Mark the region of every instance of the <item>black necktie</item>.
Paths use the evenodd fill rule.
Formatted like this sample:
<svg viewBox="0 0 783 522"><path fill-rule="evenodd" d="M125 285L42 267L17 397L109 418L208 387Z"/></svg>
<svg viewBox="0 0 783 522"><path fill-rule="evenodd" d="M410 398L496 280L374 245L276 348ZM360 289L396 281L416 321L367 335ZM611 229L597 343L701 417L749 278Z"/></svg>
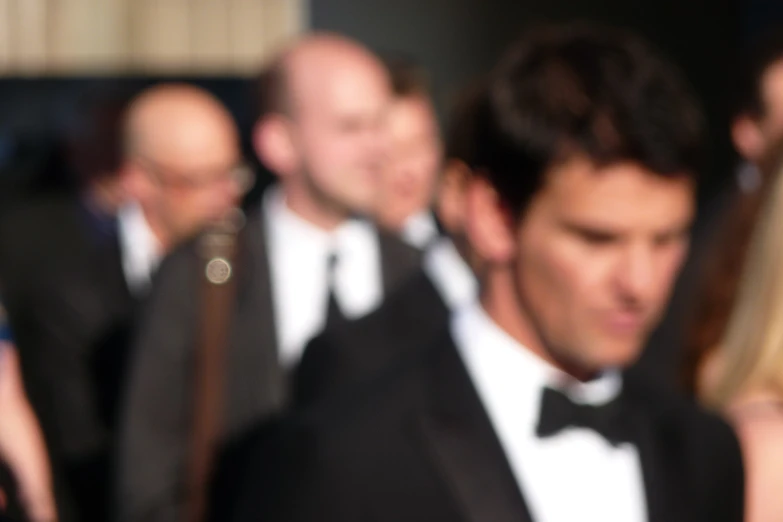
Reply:
<svg viewBox="0 0 783 522"><path fill-rule="evenodd" d="M338 261L338 257L335 253L331 253L328 258L327 273L327 287L328 291L327 308L326 321L324 329L329 329L345 321L345 319L341 311L335 295L335 288L336 268Z"/></svg>
<svg viewBox="0 0 783 522"><path fill-rule="evenodd" d="M576 404L562 392L549 388L544 388L537 431L537 435L542 438L552 436L569 427L578 427L591 429L601 435L614 445L629 440L629 435L625 425L619 397L603 405L599 406Z"/></svg>

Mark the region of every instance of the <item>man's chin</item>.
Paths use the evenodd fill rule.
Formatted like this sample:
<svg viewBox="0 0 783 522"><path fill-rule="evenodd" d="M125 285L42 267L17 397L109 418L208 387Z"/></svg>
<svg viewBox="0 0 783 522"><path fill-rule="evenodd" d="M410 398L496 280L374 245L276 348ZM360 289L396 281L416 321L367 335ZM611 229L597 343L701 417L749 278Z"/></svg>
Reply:
<svg viewBox="0 0 783 522"><path fill-rule="evenodd" d="M635 342L633 343L609 346L599 354L597 358L603 369L612 368L616 368L623 369L635 363L641 355L642 347L641 343Z"/></svg>
<svg viewBox="0 0 783 522"><path fill-rule="evenodd" d="M368 198L352 197L354 198L347 197L343 198L340 198L338 204L344 211L347 215L369 216L373 215L375 208L372 201Z"/></svg>

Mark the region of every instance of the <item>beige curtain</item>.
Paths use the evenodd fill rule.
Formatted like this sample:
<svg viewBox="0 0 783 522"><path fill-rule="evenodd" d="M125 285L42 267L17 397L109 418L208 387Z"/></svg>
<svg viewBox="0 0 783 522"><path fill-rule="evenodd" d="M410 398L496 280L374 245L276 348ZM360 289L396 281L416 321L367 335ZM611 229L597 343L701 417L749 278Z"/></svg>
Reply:
<svg viewBox="0 0 783 522"><path fill-rule="evenodd" d="M256 71L264 60L281 45L305 30L306 0L0 0L0 75L33 74L100 74L165 72L172 73L233 74L250 74Z"/></svg>

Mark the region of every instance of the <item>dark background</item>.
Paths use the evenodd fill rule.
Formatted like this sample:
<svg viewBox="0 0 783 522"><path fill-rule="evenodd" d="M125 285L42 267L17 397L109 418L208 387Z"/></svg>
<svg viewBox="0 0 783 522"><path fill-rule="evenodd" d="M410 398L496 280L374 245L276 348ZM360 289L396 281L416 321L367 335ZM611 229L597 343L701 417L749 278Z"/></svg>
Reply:
<svg viewBox="0 0 783 522"><path fill-rule="evenodd" d="M488 69L521 29L546 21L595 20L636 29L679 63L703 100L711 130L711 162L702 192L707 196L731 173L735 161L728 136L732 71L743 46L771 22L783 20L783 3L779 0L350 0L310 0L309 11L311 28L338 31L359 39L383 54L400 54L411 57L430 71L440 116L446 122L449 106L459 88ZM0 195L4 201L21 194L68 187L69 175L63 164L64 139L84 129L86 109L97 93L136 90L152 82L170 78L61 78L0 80ZM207 87L224 100L236 117L246 138L253 122L252 81L245 78L183 78ZM252 155L246 143L247 155Z"/></svg>

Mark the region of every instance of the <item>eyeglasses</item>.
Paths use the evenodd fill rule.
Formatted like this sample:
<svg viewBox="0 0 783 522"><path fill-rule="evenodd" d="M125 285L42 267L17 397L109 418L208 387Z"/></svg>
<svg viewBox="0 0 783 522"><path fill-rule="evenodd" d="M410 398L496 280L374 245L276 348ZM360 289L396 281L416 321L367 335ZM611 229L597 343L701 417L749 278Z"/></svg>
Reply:
<svg viewBox="0 0 783 522"><path fill-rule="evenodd" d="M246 193L252 187L254 175L252 167L245 162L241 162L229 168L211 171L191 172L178 171L148 158L139 156L135 160L155 181L159 185L167 189L184 192L192 192L210 189L221 183L232 181L237 183L242 193Z"/></svg>

